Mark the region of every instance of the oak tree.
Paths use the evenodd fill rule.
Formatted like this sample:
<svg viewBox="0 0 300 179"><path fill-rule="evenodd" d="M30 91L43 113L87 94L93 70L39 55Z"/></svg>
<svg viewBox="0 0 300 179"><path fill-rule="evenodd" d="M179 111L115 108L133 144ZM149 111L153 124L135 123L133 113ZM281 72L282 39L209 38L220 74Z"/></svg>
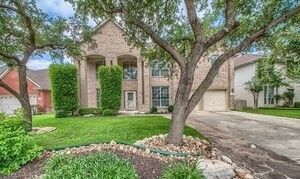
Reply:
<svg viewBox="0 0 300 179"><path fill-rule="evenodd" d="M0 0L0 61L8 67L13 67L17 69L19 78L19 90L14 89L0 79L0 87L2 87L17 98L24 110L24 121L26 130L30 131L32 127L32 115L29 97L27 87L26 71L27 69L26 65L31 57L39 55L48 54L55 59L63 59L65 54L70 55L80 56L80 52L78 45L80 38L88 37L88 31L81 29L87 29L89 28L84 28L86 23L77 23L81 18L73 18L68 21L60 17L50 17L38 8L35 0ZM79 35L80 32L86 32L83 36Z"/></svg>
<svg viewBox="0 0 300 179"><path fill-rule="evenodd" d="M73 4L76 9L77 13L84 16L89 15L97 19L113 18L123 26L128 42L133 44L141 48L145 53L149 49L155 49L160 48L161 56L170 57L178 66L180 73L179 85L176 94L174 108L172 115L172 121L168 135L168 142L177 145L182 145L183 131L186 120L189 115L199 102L203 95L212 83L220 68L225 62L236 54L251 47L252 45L270 36L275 35L281 31L286 30L291 23L299 23L299 18L300 6L298 0L213 0L215 1L207 0L142 0L138 1L134 0L68 0ZM192 86L194 79L194 73L201 57L202 57L214 47L220 45L224 46L223 52L213 64L204 79L194 92Z"/></svg>

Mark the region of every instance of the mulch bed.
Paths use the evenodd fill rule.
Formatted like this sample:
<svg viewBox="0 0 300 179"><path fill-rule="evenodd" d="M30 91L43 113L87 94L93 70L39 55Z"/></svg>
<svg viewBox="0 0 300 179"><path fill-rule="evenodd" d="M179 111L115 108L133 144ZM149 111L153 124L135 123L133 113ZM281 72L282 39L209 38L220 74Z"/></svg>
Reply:
<svg viewBox="0 0 300 179"><path fill-rule="evenodd" d="M168 163L163 161L156 158L146 156L142 156L131 153L118 150L112 151L107 150L106 152L110 152L114 153L119 157L123 159L126 159L132 162L139 176L139 178L144 179L159 179L162 173L162 170L169 165ZM39 178L43 173L43 168L51 154L49 153L37 159L24 165L21 169L7 177L0 177L2 179L20 179L27 178L25 179ZM91 151L94 152L100 152L98 151Z"/></svg>

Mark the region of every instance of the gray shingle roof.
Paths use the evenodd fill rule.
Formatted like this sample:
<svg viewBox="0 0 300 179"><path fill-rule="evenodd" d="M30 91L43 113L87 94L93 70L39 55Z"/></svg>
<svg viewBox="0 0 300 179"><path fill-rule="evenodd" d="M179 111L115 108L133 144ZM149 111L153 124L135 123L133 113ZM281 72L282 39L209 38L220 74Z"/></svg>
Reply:
<svg viewBox="0 0 300 179"><path fill-rule="evenodd" d="M48 69L44 69L42 70L27 70L27 76L32 80L39 85L41 89L48 90L52 89L51 88L49 76Z"/></svg>
<svg viewBox="0 0 300 179"><path fill-rule="evenodd" d="M263 55L251 54L244 54L246 55L241 55L236 57L235 59L234 57L234 65L235 69L246 65L249 64L253 63L259 60L262 56Z"/></svg>

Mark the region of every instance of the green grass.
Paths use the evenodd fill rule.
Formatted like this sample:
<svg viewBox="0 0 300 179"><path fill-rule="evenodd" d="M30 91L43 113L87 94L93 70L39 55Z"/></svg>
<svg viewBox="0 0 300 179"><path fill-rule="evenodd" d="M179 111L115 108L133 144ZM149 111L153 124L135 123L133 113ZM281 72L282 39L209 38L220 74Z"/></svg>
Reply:
<svg viewBox="0 0 300 179"><path fill-rule="evenodd" d="M195 164L179 163L179 164L168 166L163 172L163 174L162 179L203 179L205 178L201 171L198 169L197 168Z"/></svg>
<svg viewBox="0 0 300 179"><path fill-rule="evenodd" d="M275 108L261 108L256 110L254 109L249 109L241 110L242 112L246 112L258 114L262 114L275 116L286 117L300 119L300 109L293 109Z"/></svg>
<svg viewBox="0 0 300 179"><path fill-rule="evenodd" d="M59 155L52 158L48 161L45 167L45 179L61 178L92 179L96 178L103 179L116 179L114 178L123 179L137 179L138 177L136 172L133 166L129 161L120 159L113 154L109 153L93 153L95 154L81 155L77 156L71 155Z"/></svg>
<svg viewBox="0 0 300 179"><path fill-rule="evenodd" d="M87 145L93 143L109 142L109 141L113 140L118 142L133 143L138 140L155 135L168 133L170 122L167 118L160 116L144 116L102 117L73 117L56 119L53 115L38 115L33 117L33 126L45 126L56 127L56 130L45 134L33 136L37 144L44 147L46 149L55 149L83 145ZM199 137L200 139L205 137L199 133L194 129L187 127L185 129L185 134Z"/></svg>

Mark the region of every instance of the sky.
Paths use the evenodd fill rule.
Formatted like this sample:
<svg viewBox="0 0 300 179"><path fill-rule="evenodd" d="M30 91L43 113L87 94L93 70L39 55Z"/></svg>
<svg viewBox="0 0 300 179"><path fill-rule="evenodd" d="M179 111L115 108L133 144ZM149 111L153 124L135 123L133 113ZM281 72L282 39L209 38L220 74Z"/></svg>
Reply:
<svg viewBox="0 0 300 179"><path fill-rule="evenodd" d="M64 0L37 0L37 5L42 11L46 13L50 16L60 16L66 18L73 16L75 12L72 6L69 2L65 2ZM48 66L52 63L51 59L49 55L45 55L41 57L32 57L28 63L27 66L29 69L36 70L48 68ZM93 20L89 20L89 25L93 28L96 24ZM65 58L66 61L68 61L71 59Z"/></svg>

